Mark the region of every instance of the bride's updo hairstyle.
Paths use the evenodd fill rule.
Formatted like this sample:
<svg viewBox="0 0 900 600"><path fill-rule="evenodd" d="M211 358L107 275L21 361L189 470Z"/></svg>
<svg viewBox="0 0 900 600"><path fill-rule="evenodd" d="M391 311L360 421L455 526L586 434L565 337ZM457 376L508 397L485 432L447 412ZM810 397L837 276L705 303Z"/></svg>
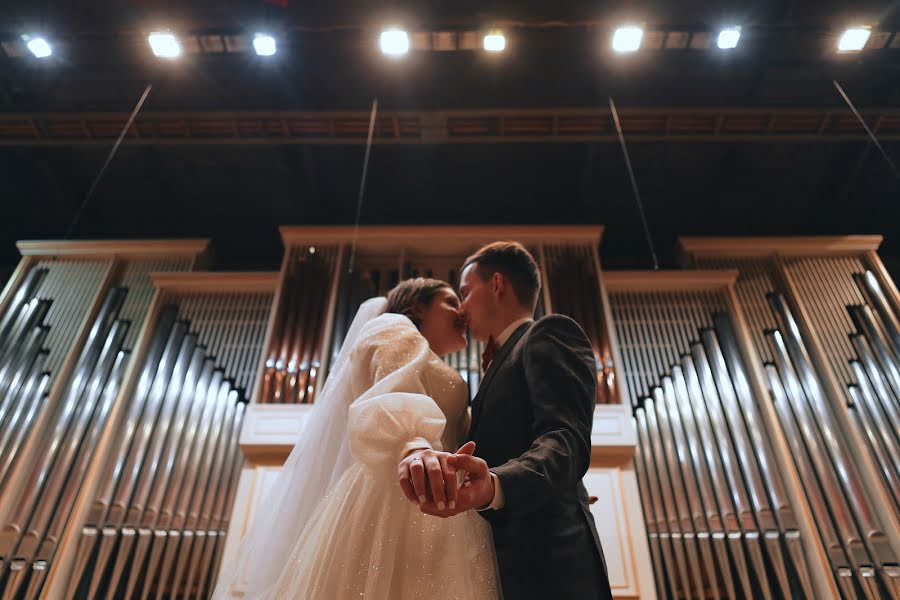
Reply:
<svg viewBox="0 0 900 600"><path fill-rule="evenodd" d="M452 291L452 287L445 281L435 279L418 277L402 281L387 294L387 303L386 312L401 314L409 318L417 328L421 329L421 320L416 314L416 308L428 306L440 289L448 289Z"/></svg>

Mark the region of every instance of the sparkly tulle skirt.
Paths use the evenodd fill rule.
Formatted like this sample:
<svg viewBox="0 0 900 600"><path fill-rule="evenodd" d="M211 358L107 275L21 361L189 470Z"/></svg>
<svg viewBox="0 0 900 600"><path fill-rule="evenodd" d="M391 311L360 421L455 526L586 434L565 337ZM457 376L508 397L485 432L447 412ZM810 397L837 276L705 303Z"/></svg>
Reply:
<svg viewBox="0 0 900 600"><path fill-rule="evenodd" d="M360 463L354 463L322 501L294 546L276 583L265 595L266 600L339 600L348 599L361 600L493 600L498 598L496 563L489 524L473 511L445 519L425 515L405 498L391 473L379 473ZM273 556L271 560L284 560Z"/></svg>

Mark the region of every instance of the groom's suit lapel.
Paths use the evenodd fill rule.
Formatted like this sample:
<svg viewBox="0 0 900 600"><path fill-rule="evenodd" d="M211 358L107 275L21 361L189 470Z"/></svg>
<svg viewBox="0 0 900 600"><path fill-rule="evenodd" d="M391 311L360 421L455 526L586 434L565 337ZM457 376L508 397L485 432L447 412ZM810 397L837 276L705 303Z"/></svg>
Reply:
<svg viewBox="0 0 900 600"><path fill-rule="evenodd" d="M498 351L479 385L478 391L472 402L472 424L470 429L472 433L477 426L487 389L496 374L500 369L503 363L508 356L511 350L534 322L532 321L521 325L514 331Z"/></svg>

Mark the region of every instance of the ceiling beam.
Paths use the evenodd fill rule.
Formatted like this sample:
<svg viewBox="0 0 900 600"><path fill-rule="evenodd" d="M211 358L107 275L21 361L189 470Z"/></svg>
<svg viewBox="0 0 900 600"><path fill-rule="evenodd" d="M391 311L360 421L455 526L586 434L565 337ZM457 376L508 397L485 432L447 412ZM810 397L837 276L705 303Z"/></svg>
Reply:
<svg viewBox="0 0 900 600"><path fill-rule="evenodd" d="M865 132L848 109L809 107L644 107L619 110L625 136L632 143L667 141L716 142L830 142L867 140ZM617 137L608 108L567 108L382 111L377 118L375 144L447 144L613 142ZM279 145L283 144L360 145L366 142L369 111L198 111L194 112L149 112L139 115L126 136L126 145ZM125 113L8 113L0 115L0 146L55 146L108 145L116 139L129 116ZM900 108L871 108L862 115L881 141L900 140Z"/></svg>

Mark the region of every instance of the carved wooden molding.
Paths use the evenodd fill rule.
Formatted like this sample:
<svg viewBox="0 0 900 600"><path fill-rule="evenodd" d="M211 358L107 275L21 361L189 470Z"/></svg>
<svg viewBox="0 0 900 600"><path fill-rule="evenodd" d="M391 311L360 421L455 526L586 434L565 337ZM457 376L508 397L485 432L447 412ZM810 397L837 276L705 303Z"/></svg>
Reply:
<svg viewBox="0 0 900 600"><path fill-rule="evenodd" d="M851 254L877 250L884 238L879 235L853 235L849 236L811 236L789 237L687 237L679 238L679 246L688 254L694 256L765 256L775 253L785 256L800 255Z"/></svg>
<svg viewBox="0 0 900 600"><path fill-rule="evenodd" d="M161 290L172 293L197 292L272 292L277 288L280 272L152 272L149 276L156 287Z"/></svg>
<svg viewBox="0 0 900 600"><path fill-rule="evenodd" d="M535 243L600 244L604 228L599 225L577 226L497 226L489 225L449 226L375 226L361 227L356 235L352 226L285 226L280 228L282 239L286 247L304 244L330 244L351 242L356 237L358 247L367 250L382 250L399 249L431 255L441 254L454 255L464 254L483 244L498 240L516 240L526 245Z"/></svg>
<svg viewBox="0 0 900 600"><path fill-rule="evenodd" d="M652 271L603 271L603 280L608 292L682 291L687 290L701 290L726 288L734 284L738 275L738 270L674 270Z"/></svg>
<svg viewBox="0 0 900 600"><path fill-rule="evenodd" d="M120 256L129 258L185 255L190 256L198 256L209 250L210 239L158 239L154 240L29 240L19 241L15 244L22 256L76 256L80 257L93 256L111 257Z"/></svg>

